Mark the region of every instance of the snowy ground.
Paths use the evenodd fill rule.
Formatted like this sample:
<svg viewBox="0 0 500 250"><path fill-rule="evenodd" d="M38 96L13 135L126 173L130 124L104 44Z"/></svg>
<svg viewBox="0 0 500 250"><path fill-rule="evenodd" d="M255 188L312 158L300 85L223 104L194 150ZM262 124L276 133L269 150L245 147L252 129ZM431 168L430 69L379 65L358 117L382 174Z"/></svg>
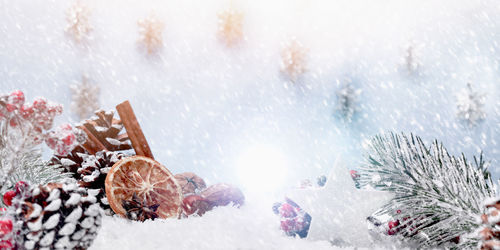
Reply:
<svg viewBox="0 0 500 250"><path fill-rule="evenodd" d="M353 249L353 247L340 247L332 246L328 241L309 241L305 239L287 237L279 228L279 219L272 212L270 208L251 204L247 204L239 209L231 207L221 207L209 212L202 217L194 217L180 220L172 219L141 222L134 222L116 217L104 217L103 225L91 249L117 249L121 250L144 249L173 249L178 250L209 249L311 249L319 250L324 249ZM379 243L379 245L370 249L388 249L395 248L385 244Z"/></svg>

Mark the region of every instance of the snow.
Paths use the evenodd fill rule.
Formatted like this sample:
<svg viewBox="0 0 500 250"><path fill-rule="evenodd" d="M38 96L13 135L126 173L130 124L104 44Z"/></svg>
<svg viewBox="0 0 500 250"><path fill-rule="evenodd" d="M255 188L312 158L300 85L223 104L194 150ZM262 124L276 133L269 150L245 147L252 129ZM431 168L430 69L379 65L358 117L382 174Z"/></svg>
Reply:
<svg viewBox="0 0 500 250"><path fill-rule="evenodd" d="M302 239L288 237L279 230L279 218L272 214L271 207L264 211L247 203L239 209L232 207L219 207L207 213L202 217L192 217L180 220L172 219L138 222L129 221L118 217L103 216L103 225L91 249L176 249L180 250L187 249L261 249L337 249L325 241L310 242Z"/></svg>

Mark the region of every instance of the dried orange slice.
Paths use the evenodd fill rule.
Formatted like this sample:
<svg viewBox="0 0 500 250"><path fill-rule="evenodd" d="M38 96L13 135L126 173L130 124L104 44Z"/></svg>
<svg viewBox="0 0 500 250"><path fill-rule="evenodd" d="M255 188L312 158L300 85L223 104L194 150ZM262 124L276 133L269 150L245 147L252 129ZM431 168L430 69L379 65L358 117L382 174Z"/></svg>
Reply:
<svg viewBox="0 0 500 250"><path fill-rule="evenodd" d="M105 185L107 199L111 207L115 213L125 216L126 212L122 205L124 200L132 200L134 192L141 201L146 201L146 205L151 205L160 204L156 212L159 218L179 217L182 211L182 201L183 197L181 189L175 178L168 169L153 159L141 156L133 156L122 159L113 165L106 178Z"/></svg>

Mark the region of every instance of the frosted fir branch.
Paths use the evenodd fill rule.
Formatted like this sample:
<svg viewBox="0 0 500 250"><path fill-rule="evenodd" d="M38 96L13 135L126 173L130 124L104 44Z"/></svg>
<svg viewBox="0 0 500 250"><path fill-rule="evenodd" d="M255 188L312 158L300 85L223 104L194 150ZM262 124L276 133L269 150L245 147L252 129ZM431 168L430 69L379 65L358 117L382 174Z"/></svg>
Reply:
<svg viewBox="0 0 500 250"><path fill-rule="evenodd" d="M477 92L472 88L471 83L467 83L467 88L462 90L456 95L457 109L457 117L461 120L466 122L469 127L473 127L486 118L486 113L484 109L485 102L486 98L486 94Z"/></svg>
<svg viewBox="0 0 500 250"><path fill-rule="evenodd" d="M381 190L389 191L395 194L395 198L378 211L377 215L389 215L400 221L400 225L396 229L400 235L414 238L422 247L445 246L455 239L460 235L460 247L473 247L477 245L477 239L464 237L480 226L477 217L483 212L482 201L495 195L494 186L482 155L478 158L474 157L474 162L468 162L463 154L459 157L450 156L442 144L436 141L428 148L418 136L391 133L386 135L379 135L374 137L368 147L368 157L360 171L360 185L365 186L372 186Z"/></svg>
<svg viewBox="0 0 500 250"><path fill-rule="evenodd" d="M30 183L43 185L52 182L58 182L64 179L72 177L69 173L62 173L62 166L56 165L50 165L49 162L42 160L41 151L38 149L34 149L30 151L23 151L16 156L16 162L18 165L10 171L9 175L6 175L1 183L0 190L2 194L13 187L18 181L24 181ZM9 165L12 164L8 156L5 155L7 151L0 151L0 169L3 169L5 165Z"/></svg>

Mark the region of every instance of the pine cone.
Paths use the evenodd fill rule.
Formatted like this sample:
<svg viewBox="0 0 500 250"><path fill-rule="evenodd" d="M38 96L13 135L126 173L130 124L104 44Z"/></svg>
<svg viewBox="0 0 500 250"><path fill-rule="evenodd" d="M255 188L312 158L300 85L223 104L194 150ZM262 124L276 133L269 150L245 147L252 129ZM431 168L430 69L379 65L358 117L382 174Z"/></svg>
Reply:
<svg viewBox="0 0 500 250"><path fill-rule="evenodd" d="M497 199L490 200L486 202L486 213L481 215L481 220L484 226L480 229L479 234L480 239L479 246L480 249L485 250L500 249L500 198L495 198Z"/></svg>
<svg viewBox="0 0 500 250"><path fill-rule="evenodd" d="M105 192L105 183L106 177L108 172L114 164L124 157L124 154L116 152L102 151L96 153L96 155L88 155L81 165L75 173L75 180L76 178L81 186L90 189L97 190L97 198L99 203L106 213L107 214L112 214Z"/></svg>
<svg viewBox="0 0 500 250"><path fill-rule="evenodd" d="M100 206L96 202L96 192L79 187L77 183L68 181L64 183L53 183L42 186L33 186L29 188L24 192L19 193L13 203L14 216L19 229L16 238L17 247L21 249L87 249L92 243L96 236L101 223L102 213Z"/></svg>
<svg viewBox="0 0 500 250"><path fill-rule="evenodd" d="M81 146L77 146L67 155L63 156L59 155L55 155L51 158L50 163L52 165L61 165L65 172L76 173L78 168L82 165L81 164L84 160L88 154L88 152Z"/></svg>
<svg viewBox="0 0 500 250"><path fill-rule="evenodd" d="M110 111L106 112L101 110L95 112L95 116L90 119L85 121L79 128L87 133L88 139L83 146L86 150L92 153L103 150L114 151L119 151L132 149L130 140L126 132L121 133L124 127L122 121L113 118L114 112Z"/></svg>

